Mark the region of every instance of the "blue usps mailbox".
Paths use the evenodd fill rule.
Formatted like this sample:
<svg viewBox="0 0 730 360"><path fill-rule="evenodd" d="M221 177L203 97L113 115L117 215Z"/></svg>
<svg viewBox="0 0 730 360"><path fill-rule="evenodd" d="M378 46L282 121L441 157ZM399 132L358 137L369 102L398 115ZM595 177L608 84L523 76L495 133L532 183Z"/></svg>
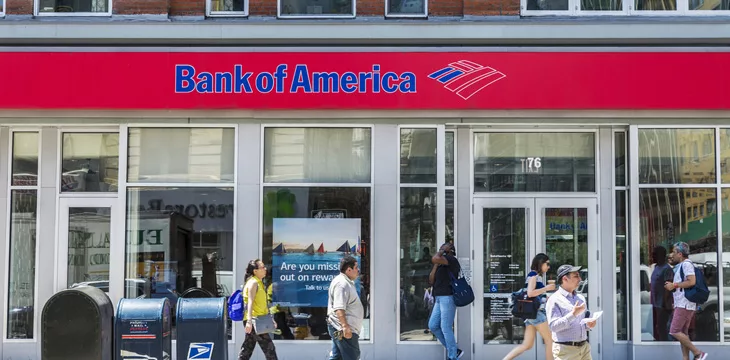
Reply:
<svg viewBox="0 0 730 360"><path fill-rule="evenodd" d="M117 308L117 315L115 319L115 343L114 348L115 360L171 360L171 331L170 304L167 298L157 299L121 299Z"/></svg>
<svg viewBox="0 0 730 360"><path fill-rule="evenodd" d="M216 298L178 298L176 321L177 337L177 360L228 360L228 350L227 346L228 338L227 312L226 308L227 304L225 298L220 297Z"/></svg>

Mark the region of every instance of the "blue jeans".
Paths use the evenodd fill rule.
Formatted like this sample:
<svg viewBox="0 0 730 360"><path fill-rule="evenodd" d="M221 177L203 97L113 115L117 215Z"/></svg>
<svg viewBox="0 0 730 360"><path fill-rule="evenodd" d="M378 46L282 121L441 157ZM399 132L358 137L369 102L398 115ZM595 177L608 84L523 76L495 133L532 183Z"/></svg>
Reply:
<svg viewBox="0 0 730 360"><path fill-rule="evenodd" d="M453 330L453 325L456 313L456 308L452 295L446 296L436 296L433 310L429 322L429 328L432 332L447 350L447 355L449 359L456 359L457 353L457 346Z"/></svg>
<svg viewBox="0 0 730 360"><path fill-rule="evenodd" d="M339 341L334 335L336 329L328 324L328 332L332 340L332 347L329 360L359 360L360 356L359 341L359 335L353 332L350 339L343 338Z"/></svg>

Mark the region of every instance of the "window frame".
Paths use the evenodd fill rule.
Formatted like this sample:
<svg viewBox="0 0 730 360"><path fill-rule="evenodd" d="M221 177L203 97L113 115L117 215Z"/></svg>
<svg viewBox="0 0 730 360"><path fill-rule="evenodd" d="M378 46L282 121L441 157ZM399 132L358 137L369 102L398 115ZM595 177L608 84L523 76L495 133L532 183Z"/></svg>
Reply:
<svg viewBox="0 0 730 360"><path fill-rule="evenodd" d="M259 194L257 207L258 211L258 243L256 254L259 259L263 259L264 226L263 228L264 216L263 199L267 188L329 188L333 187L348 188L370 188L370 205L369 214L370 218L369 261L368 267L370 279L376 279L379 272L374 266L372 254L377 254L376 248L380 246L376 243L374 232L375 204L375 188L374 184L375 174L375 159L374 155L375 137L375 125L371 123L354 124L350 123L265 123L260 125L259 172ZM350 128L354 129L361 128L366 128L370 130L370 183L327 183L291 182L277 183L265 182L265 144L267 128ZM369 319L369 330L368 339L359 339L359 344L373 344L375 336L373 332L375 328L376 312L373 305L376 292L371 280L369 291L370 298L369 307ZM323 344L324 340L297 340L277 339L275 343L290 344ZM390 246L386 242L383 246Z"/></svg>
<svg viewBox="0 0 730 360"><path fill-rule="evenodd" d="M108 17L112 16L113 6L113 0L108 0L108 10L105 12L44 12L40 11L40 0L34 0L33 10L34 16L51 17Z"/></svg>
<svg viewBox="0 0 730 360"><path fill-rule="evenodd" d="M8 165L8 171L7 178L8 180L6 209L7 219L5 253L4 257L6 269L4 277L4 282L6 289L3 301L3 323L2 327L3 343L34 343L38 341L39 332L38 327L40 316L35 316L41 312L38 309L39 302L38 295L38 280L39 276L38 266L40 258L40 253L38 245L38 241L37 232L40 227L40 220L41 188L40 180L42 175L42 146L43 140L41 128L27 127L16 127L9 130ZM34 293L33 306L33 337L30 339L8 339L9 319L7 315L10 307L10 288L9 284L10 278L10 264L12 228L12 224L11 220L13 203L12 198L12 193L16 190L32 190L36 192L36 239L35 256L36 270L34 274L33 295ZM36 185L32 186L18 185L12 185L13 173L14 133L29 133L37 133L38 137L38 159L37 180Z"/></svg>
<svg viewBox="0 0 730 360"><path fill-rule="evenodd" d="M446 190L453 190L454 214L454 244L458 241L457 233L458 225L458 194L457 190L458 184L458 133L455 128L446 129L444 125L399 124L397 128L397 139L395 151L397 158L395 173L397 174L396 193L395 201L398 214L396 232L396 248L399 253L401 246L401 188L413 188L420 189L425 188L436 189L436 239L437 245L445 243L446 209ZM401 178L401 168L400 164L401 154L401 133L402 129L436 129L436 183L402 183ZM453 132L454 142L454 186L446 186L446 132ZM401 340L401 306L396 306L396 345L440 345L437 340ZM400 294L401 265L399 256L395 278L395 294ZM459 318L457 313L454 322L454 329L458 328ZM455 338L458 342L458 332L455 332Z"/></svg>
<svg viewBox="0 0 730 360"><path fill-rule="evenodd" d="M629 126L627 147L632 151L628 155L629 168L628 172L629 186L633 190L628 192L628 203L629 211L627 215L629 219L627 233L629 237L628 247L630 251L629 263L630 287L632 294L639 294L641 281L640 271L633 271L641 268L640 246L641 231L640 224L640 190L646 188L651 189L662 188L687 190L698 189L713 189L715 193L715 213L718 214L716 222L717 233L721 235L723 230L722 221L722 191L730 188L730 184L723 184L720 170L722 149L720 142L720 131L730 128L726 126L717 126L701 124L694 124L690 125L633 125ZM683 130L690 129L694 130L699 129L713 130L715 141L714 149L715 163L715 182L682 184L639 183L639 131L643 129L670 129ZM724 291L719 291L720 285L725 283L723 271L718 271L718 319L721 333L718 342L696 341L694 345L725 346L730 345L730 341L725 341L723 326L725 314L729 309L725 309L724 302ZM633 295L630 299L630 335L641 334L641 298ZM634 336L632 341L637 345L661 346L667 344L664 342L652 341L645 341L639 336ZM717 259L719 263L730 260L723 257L723 236L717 236Z"/></svg>
<svg viewBox="0 0 730 360"><path fill-rule="evenodd" d="M239 17L243 18L249 16L249 4L250 4L249 0L244 0L244 6L243 11L215 11L212 9L212 5L213 0L206 0L206 17Z"/></svg>
<svg viewBox="0 0 730 360"><path fill-rule="evenodd" d="M119 191L103 192L63 192L61 189L61 181L63 162L63 139L65 134L117 134L119 138L118 161L120 167L118 176L121 176L122 156L122 151L121 149L122 143L121 139L124 135L118 126L114 127L85 127L81 128L69 127L61 127L57 128L57 142L58 146L57 153L57 162L56 167L58 170L58 177L56 180L56 192L59 198L73 197L74 198L115 198L122 197ZM121 181L118 177L117 182L117 188L119 189Z"/></svg>
<svg viewBox="0 0 730 360"><path fill-rule="evenodd" d="M424 3L424 13L391 13L389 9L390 1L392 0L385 0L384 5L384 13L386 18L420 18L427 19L429 12L428 4L428 0L422 0Z"/></svg>
<svg viewBox="0 0 730 360"><path fill-rule="evenodd" d="M325 14L320 15L316 14L306 15L307 14L291 15L282 14L282 9L281 0L277 0L277 19L352 19L356 18L356 14L357 0L352 0L352 10L351 14L345 14L339 15L333 14L329 15ZM311 126L306 124L302 124L302 126L307 127L318 127L316 126Z"/></svg>
<svg viewBox="0 0 730 360"><path fill-rule="evenodd" d="M520 0L520 16L527 16L535 17L544 16L630 16L634 17L649 16L656 17L679 16L677 15L690 17L699 16L714 16L730 14L730 10L689 10L689 0L677 0L677 10L660 11L658 10L635 10L635 0L622 0L622 10L610 11L593 11L580 9L580 0L568 0L568 10L551 10L547 11L541 10L527 10L527 0Z"/></svg>
<svg viewBox="0 0 730 360"><path fill-rule="evenodd" d="M119 226L124 244L124 259L121 267L123 282L126 277L127 249L126 245L127 227L127 204L129 188L170 188L174 187L183 188L233 188L234 219L233 224L233 272L235 281L235 275L240 269L236 256L239 243L237 227L239 223L235 219L240 193L238 184L239 176L239 127L239 123L198 123L194 124L184 123L124 123L119 130L119 171L118 200L121 205L119 213L123 214L123 223ZM232 182L209 183L158 183L128 182L129 128L182 128L186 129L201 128L229 128L234 130L234 155L234 178ZM227 341L229 345L236 343L237 327L233 326L231 330L231 339ZM122 298L126 298L126 286L122 286L121 293ZM177 338L173 342L173 347L176 347Z"/></svg>
<svg viewBox="0 0 730 360"><path fill-rule="evenodd" d="M618 203L618 198L617 194L622 190L624 193L624 211L625 215L624 219L625 233L625 250L628 256L626 262L627 271L630 275L631 264L630 241L629 241L631 234L629 227L630 220L629 209L630 194L629 177L629 140L628 129L613 129L611 144L613 161L615 161L618 151L616 139L616 134L623 134L624 138L623 150L625 160L623 186L616 184L616 167L614 162L611 167L612 189L612 214L616 214ZM617 295L616 291L612 291L612 304L615 316L613 317L614 327L615 331L613 337L614 344L628 344L632 339L632 329L631 310L632 302L631 289L632 291L631 277L624 273L623 278L627 283L626 290L627 288L626 311L626 322L627 332L625 340L618 339L618 330L620 325L618 320L619 306L617 302ZM616 219L612 225L613 253L612 260L614 263L617 256L617 250L616 239L618 235L616 227ZM613 289L619 287L615 276L612 277Z"/></svg>

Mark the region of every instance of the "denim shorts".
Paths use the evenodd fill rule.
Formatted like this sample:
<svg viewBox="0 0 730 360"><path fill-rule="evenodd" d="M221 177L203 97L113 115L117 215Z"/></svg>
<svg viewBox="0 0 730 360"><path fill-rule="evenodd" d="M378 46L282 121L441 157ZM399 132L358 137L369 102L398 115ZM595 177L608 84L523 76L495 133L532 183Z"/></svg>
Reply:
<svg viewBox="0 0 730 360"><path fill-rule="evenodd" d="M546 322L547 320L546 312L544 308L541 308L538 312L536 318L534 319L527 319L524 321L526 326L527 325L531 325L535 326L540 324Z"/></svg>

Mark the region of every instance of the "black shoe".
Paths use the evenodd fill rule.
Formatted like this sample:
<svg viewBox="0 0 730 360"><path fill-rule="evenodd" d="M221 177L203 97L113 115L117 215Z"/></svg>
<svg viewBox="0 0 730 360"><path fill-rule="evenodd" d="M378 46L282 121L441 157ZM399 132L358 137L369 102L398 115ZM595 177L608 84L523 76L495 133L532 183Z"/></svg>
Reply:
<svg viewBox="0 0 730 360"><path fill-rule="evenodd" d="M460 359L463 355L464 354L462 350L461 349L457 349L457 352L456 359Z"/></svg>

